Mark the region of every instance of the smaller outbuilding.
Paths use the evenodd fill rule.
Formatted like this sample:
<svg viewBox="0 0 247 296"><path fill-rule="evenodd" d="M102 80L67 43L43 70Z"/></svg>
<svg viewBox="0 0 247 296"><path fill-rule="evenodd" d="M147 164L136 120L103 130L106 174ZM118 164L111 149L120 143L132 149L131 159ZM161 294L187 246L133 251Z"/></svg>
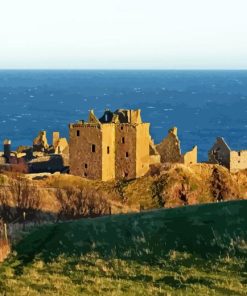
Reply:
<svg viewBox="0 0 247 296"><path fill-rule="evenodd" d="M232 172L236 172L247 168L247 150L242 150L236 151L232 150L226 142L223 137L217 137L217 138L214 144L208 153L208 159L209 163L222 165L229 169Z"/></svg>

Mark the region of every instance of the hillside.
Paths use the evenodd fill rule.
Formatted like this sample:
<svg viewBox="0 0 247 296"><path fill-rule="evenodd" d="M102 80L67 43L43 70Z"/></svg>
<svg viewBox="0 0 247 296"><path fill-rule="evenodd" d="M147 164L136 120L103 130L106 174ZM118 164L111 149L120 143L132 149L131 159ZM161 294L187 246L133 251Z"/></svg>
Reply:
<svg viewBox="0 0 247 296"><path fill-rule="evenodd" d="M164 209L133 214L115 215L92 219L84 219L41 227L29 235L15 247L15 254L6 261L0 268L0 294L5 295L49 295L199 295L246 295L247 287L246 275L247 271L247 201L243 200L177 208L173 209Z"/></svg>
<svg viewBox="0 0 247 296"><path fill-rule="evenodd" d="M141 178L127 181L123 180L104 182L86 179L81 177L63 174L57 174L44 176L40 175L16 175L10 173L6 175L0 175L0 215L7 221L20 220L22 216L23 211L26 211L26 220L58 220L77 219L83 217L92 217L108 214L110 210L112 214L132 212L139 212L140 208L144 210L162 208L168 208L186 205L190 205L222 201L244 199L247 197L247 171L245 170L233 174L223 167L218 165L200 164L186 166L182 164L169 164L152 167L149 173ZM15 207L18 203L19 207Z"/></svg>

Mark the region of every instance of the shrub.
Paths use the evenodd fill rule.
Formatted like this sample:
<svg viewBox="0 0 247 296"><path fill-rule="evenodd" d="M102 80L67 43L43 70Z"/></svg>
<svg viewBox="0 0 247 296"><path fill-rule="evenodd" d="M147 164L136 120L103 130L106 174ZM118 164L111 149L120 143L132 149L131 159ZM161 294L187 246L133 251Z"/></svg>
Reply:
<svg viewBox="0 0 247 296"><path fill-rule="evenodd" d="M56 197L60 204L60 210L58 215L58 219L76 219L84 217L93 217L110 214L111 210L110 207L110 203L100 194L91 190L81 189L70 187L72 188L60 189L56 189Z"/></svg>

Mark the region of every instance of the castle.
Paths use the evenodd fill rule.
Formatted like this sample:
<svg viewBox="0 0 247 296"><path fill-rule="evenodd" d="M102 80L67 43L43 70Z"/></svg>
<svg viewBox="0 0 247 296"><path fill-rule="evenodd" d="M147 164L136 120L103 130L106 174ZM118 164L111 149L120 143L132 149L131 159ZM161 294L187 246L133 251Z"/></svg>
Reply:
<svg viewBox="0 0 247 296"><path fill-rule="evenodd" d="M155 148L149 132L150 124L142 122L140 110L124 110L120 109L113 112L106 110L103 116L98 119L92 110L89 113L89 117L87 122L81 121L69 125L70 167L70 174L82 176L91 179L99 179L104 181L114 179L126 178L127 179L133 179L144 175L148 172L150 163L160 162L160 157Z"/></svg>
<svg viewBox="0 0 247 296"><path fill-rule="evenodd" d="M142 122L141 115L141 110L126 110L120 109L113 112L107 109L101 118L97 118L92 110L89 113L88 122L80 121L69 125L70 169L71 174L85 177L91 179L97 179L105 181L115 179L132 179L140 177L144 175L148 172L151 165L158 164L162 162L178 162L186 164L197 163L197 149L196 145L191 151L181 155L180 144L177 134L177 128L171 129L166 137L160 145L155 146L149 131L150 124Z"/></svg>
<svg viewBox="0 0 247 296"><path fill-rule="evenodd" d="M176 127L171 128L168 132L168 134L159 144L155 145L150 135L150 123L143 122L141 116L141 109L135 110L118 109L114 113L107 109L101 118L97 118L92 109L89 113L88 120L69 124L69 143L66 138L61 138L58 132L53 132L53 138L51 146L48 142L45 131L41 131L33 141L33 146L19 146L16 151L11 151L11 140L4 140L4 151L0 153L0 170L10 170L19 165L24 168L24 172L35 173L47 172L52 173L57 172L68 173L90 179L105 181L119 179L126 179L130 180L143 176L149 172L150 167L160 165L164 163L181 163L186 165L197 164L197 146L194 146L189 152L182 153ZM232 172L247 168L247 150L236 151L232 151L223 138L217 138L215 143L208 153L208 163L213 164L219 164L224 166Z"/></svg>

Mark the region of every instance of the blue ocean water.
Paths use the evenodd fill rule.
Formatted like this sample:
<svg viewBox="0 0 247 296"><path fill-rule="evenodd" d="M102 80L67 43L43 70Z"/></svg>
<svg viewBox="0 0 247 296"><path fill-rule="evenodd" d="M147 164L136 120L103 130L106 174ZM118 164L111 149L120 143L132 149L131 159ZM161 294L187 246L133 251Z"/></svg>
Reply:
<svg viewBox="0 0 247 296"><path fill-rule="evenodd" d="M141 108L143 121L151 122L151 134L157 144L166 135L168 128L177 125L183 151L190 149L197 143L199 150L199 160L206 160L208 151L217 136L224 136L232 149L247 149L247 71L105 71L101 70L85 71L71 71L67 70L55 71L36 70L38 71L11 70L13 71L0 71L0 139L1 143L5 138L11 138L14 147L23 144L31 144L38 131L44 129L50 133L55 130L60 131L62 135L68 136L68 123L81 119L87 119L88 109L94 109L96 114L100 116L106 108L113 110L120 108Z"/></svg>

